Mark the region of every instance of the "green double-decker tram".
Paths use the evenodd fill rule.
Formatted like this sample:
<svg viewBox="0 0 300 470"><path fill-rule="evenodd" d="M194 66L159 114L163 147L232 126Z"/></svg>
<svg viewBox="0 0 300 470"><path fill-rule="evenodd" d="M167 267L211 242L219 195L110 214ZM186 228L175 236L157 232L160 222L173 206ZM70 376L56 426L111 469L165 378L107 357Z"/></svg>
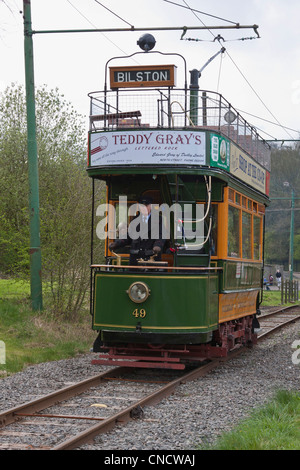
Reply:
<svg viewBox="0 0 300 470"><path fill-rule="evenodd" d="M260 303L262 299L264 221L265 207L269 202L270 147L231 105L218 93L186 87L176 88L176 65L148 65L139 67L109 67L110 89L89 94L91 105L87 172L93 182L93 206L91 280L91 311L94 329L100 332L93 349L100 354L94 362L100 364L183 369L187 363L227 355L229 351L247 344L255 343ZM148 228L143 228L143 213L148 216ZM102 200L104 187L106 191L106 201ZM147 60L156 56L148 53Z"/></svg>

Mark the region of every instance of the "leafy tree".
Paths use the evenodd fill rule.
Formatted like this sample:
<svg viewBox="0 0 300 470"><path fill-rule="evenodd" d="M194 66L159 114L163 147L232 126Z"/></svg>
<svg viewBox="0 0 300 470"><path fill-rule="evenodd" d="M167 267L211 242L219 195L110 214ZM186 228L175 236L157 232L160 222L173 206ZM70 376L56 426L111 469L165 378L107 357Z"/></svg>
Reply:
<svg viewBox="0 0 300 470"><path fill-rule="evenodd" d="M266 238L265 236L266 247L265 252L266 262L277 264L284 264L287 269L289 257L290 230L291 212L291 187L294 188L296 197L300 197L299 183L300 177L300 158L299 149L283 148L279 150L273 150L271 156L271 174L270 195L271 203L266 212ZM300 231L300 201L295 200L294 223L295 235ZM294 236L294 263L300 262L300 237Z"/></svg>
<svg viewBox="0 0 300 470"><path fill-rule="evenodd" d="M41 238L43 277L55 312L71 316L77 315L88 293L90 253L91 205L91 182L86 173L86 141L85 128L81 117L56 89L48 91L45 87L36 90L36 115L39 170ZM29 265L29 256L28 252L29 236L27 152L26 108L23 88L13 84L0 96L0 266L0 270L14 274L28 275ZM99 199L103 196L100 188Z"/></svg>

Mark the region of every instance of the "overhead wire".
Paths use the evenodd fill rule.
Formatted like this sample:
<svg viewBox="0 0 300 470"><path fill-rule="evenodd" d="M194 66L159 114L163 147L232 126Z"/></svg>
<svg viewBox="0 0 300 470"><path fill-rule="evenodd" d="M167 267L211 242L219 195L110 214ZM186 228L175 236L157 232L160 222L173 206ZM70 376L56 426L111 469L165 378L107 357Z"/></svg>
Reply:
<svg viewBox="0 0 300 470"><path fill-rule="evenodd" d="M82 17L92 26L96 29L97 29L97 26L88 19L70 0L67 0L67 1ZM113 45L124 54L128 56L128 52L125 51L121 48L105 34L101 32L102 36L103 36ZM137 63L138 63L134 58L133 60Z"/></svg>
<svg viewBox="0 0 300 470"><path fill-rule="evenodd" d="M263 105L271 115L275 119L276 123L270 121L266 119L261 118L257 116L253 115L252 116L270 123L270 124L277 125L280 127L293 139L292 135L286 129L296 132L300 132L282 125L276 117L267 106L255 90L231 56L226 48L225 50L226 53L234 65L252 90ZM196 14L198 13L202 14L235 24L240 24L229 20L213 15L207 13L190 7L186 1L187 0L182 0L186 5L181 5L169 0L162 0L171 4L188 9L191 11L202 24L205 28L206 26L202 19ZM98 0L93 0L98 4L104 8L131 27L133 27L133 25L107 7ZM87 21L94 27L96 28L96 25L91 22L70 0L67 0L70 5ZM220 80L223 61L223 54L221 54L217 85L217 91L219 90ZM207 27L208 30L213 37L213 41L217 41L220 43L221 40L227 42L224 38L219 35L215 36L211 30ZM128 54L103 33L101 33L107 40L123 53ZM249 37L247 38L240 38L234 40L238 40L257 39L253 37ZM199 39L187 38L186 40L193 41L206 41ZM251 113L243 113L251 115ZM263 131L269 136L271 135Z"/></svg>
<svg viewBox="0 0 300 470"><path fill-rule="evenodd" d="M130 23L128 22L124 19L114 12L97 0L94 1L97 3L105 9L107 10L115 16L131 27L134 28L134 26Z"/></svg>
<svg viewBox="0 0 300 470"><path fill-rule="evenodd" d="M250 40L259 39L259 37L247 37L237 38L229 40L225 40L224 38L219 35L212 40L203 39L195 38L185 38L184 40L188 41L203 42L215 42L215 40L217 40L222 39L224 43L225 42L243 41Z"/></svg>
<svg viewBox="0 0 300 470"><path fill-rule="evenodd" d="M235 66L239 72L245 80L249 86L266 109L271 115L282 129L292 138L293 138L291 134L286 130L287 128L283 126L272 112L264 102L260 96L258 94L245 76L241 70L230 55L226 49L226 52L228 56Z"/></svg>
<svg viewBox="0 0 300 470"><path fill-rule="evenodd" d="M252 86L248 80L242 72L228 52L226 48L225 51L228 56L239 72L260 101L266 109L271 115L282 129L293 139L292 135L286 130L287 128L282 125L279 121L274 115L261 98ZM205 23L202 20L195 12L195 10L190 7L186 1L187 0L183 0L186 6L202 24L202 25L206 27ZM214 40L218 40L219 44L221 39L224 39L219 36L221 35L215 36L211 30L207 27L208 30L214 38ZM179 6L181 5L177 4L175 5ZM163 0L166 1L168 0Z"/></svg>
<svg viewBox="0 0 300 470"><path fill-rule="evenodd" d="M200 13L210 17L231 23L236 25L239 24L239 23L229 20L219 17L215 15L209 14L205 12L192 8L187 5L186 6L178 4L175 2L168 0L164 0L165 2L184 8L189 9L194 12Z"/></svg>
<svg viewBox="0 0 300 470"><path fill-rule="evenodd" d="M182 1L185 3L186 7L187 8L191 11L196 18L200 21L203 26L207 28L207 29L213 37L215 37L211 30L208 28L207 27L203 21L199 17L196 13L196 11L191 8L187 3L185 0Z"/></svg>
<svg viewBox="0 0 300 470"><path fill-rule="evenodd" d="M251 116L269 123L274 125L277 126L284 127L284 128L294 132L298 132L300 135L300 130L296 130L288 127L286 126L282 126L282 125L258 116L242 110L237 109L237 111L241 112L241 113L250 115Z"/></svg>

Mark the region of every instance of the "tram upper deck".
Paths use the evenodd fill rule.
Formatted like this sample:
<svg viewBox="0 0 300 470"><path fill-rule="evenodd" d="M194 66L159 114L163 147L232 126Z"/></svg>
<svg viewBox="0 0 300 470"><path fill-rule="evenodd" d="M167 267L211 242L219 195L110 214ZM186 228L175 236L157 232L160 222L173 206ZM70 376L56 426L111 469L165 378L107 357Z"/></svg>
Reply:
<svg viewBox="0 0 300 470"><path fill-rule="evenodd" d="M135 144L154 144L146 139L138 138L134 131L148 132L153 131L173 131L184 130L202 133L205 138L205 154L210 153L210 161L205 160L204 165L218 166L229 171L229 165L214 165L218 158L218 150L214 150L218 144L217 135L221 136L239 150L243 151L264 169L270 172L270 146L265 140L261 138L256 129L244 119L238 111L220 94L212 91L171 88L135 88L127 89L119 88L117 89L90 93L90 134L103 132L122 133L123 137L118 142L115 137L115 144L133 143L134 135L136 139ZM160 142L156 139L156 143L168 144L170 151L182 138L179 134L178 138L170 135ZM126 131L132 131L131 141L126 140ZM90 158L89 167L104 166L94 163ZM90 149L90 155L96 154L95 149ZM221 156L224 164L226 157L226 149L225 154ZM97 148L103 150L100 143ZM209 140L210 148L206 147ZM227 159L233 159L232 155Z"/></svg>

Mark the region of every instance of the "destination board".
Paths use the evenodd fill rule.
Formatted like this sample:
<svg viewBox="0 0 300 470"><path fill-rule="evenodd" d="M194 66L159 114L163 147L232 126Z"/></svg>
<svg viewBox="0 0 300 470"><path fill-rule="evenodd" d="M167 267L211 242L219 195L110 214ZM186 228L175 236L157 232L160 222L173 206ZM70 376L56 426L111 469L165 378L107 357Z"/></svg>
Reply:
<svg viewBox="0 0 300 470"><path fill-rule="evenodd" d="M161 66L143 66L121 67L110 67L110 83L111 89L121 88L144 87L152 87L163 86L170 87L175 86L175 65L163 65Z"/></svg>

